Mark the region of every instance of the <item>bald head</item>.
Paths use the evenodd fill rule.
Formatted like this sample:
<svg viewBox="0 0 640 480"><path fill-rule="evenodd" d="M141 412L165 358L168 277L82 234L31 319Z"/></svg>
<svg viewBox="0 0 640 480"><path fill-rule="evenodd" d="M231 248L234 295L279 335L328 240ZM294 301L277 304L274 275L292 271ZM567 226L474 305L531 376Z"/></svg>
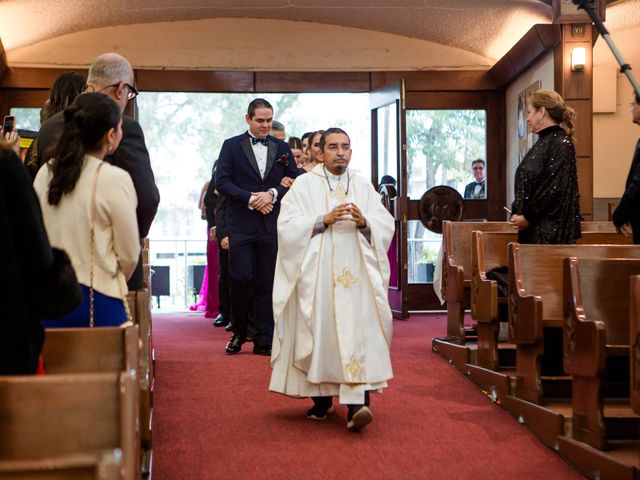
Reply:
<svg viewBox="0 0 640 480"><path fill-rule="evenodd" d="M95 58L90 67L87 79L87 85L89 91L102 93L110 97L124 110L128 101L128 85L134 86L134 76L132 68L129 62L122 55L112 52L100 55Z"/></svg>
<svg viewBox="0 0 640 480"><path fill-rule="evenodd" d="M103 54L95 58L90 67L87 80L87 84L93 86L97 89L103 88L109 85L121 82L133 84L133 73L131 65L124 57L119 54L111 52Z"/></svg>

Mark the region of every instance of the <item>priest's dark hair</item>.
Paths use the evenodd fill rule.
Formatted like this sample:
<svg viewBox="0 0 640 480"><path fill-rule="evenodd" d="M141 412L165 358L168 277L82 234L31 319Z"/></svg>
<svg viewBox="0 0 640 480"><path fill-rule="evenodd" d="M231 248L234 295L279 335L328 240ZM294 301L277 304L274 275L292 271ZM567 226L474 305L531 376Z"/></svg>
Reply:
<svg viewBox="0 0 640 480"><path fill-rule="evenodd" d="M53 175L49 185L48 196L48 204L57 205L64 194L72 192L80 176L84 163L84 157L87 151L101 150L104 136L110 130L118 127L122 115L119 106L109 97L100 93L86 93L77 97L73 104L64 110L64 125L59 141L50 150L45 158L54 158L51 167Z"/></svg>
<svg viewBox="0 0 640 480"><path fill-rule="evenodd" d="M265 99L261 98L257 98L252 100L249 105L247 110L247 114L250 118L254 118L255 112L258 108L265 108L270 109L273 113L273 108L271 104Z"/></svg>
<svg viewBox="0 0 640 480"><path fill-rule="evenodd" d="M348 134L342 129L337 127L331 127L322 133L322 135L320 139L320 147L319 147L321 151L324 151L324 147L326 142L326 138L331 134L342 134L346 135L350 143L350 138Z"/></svg>

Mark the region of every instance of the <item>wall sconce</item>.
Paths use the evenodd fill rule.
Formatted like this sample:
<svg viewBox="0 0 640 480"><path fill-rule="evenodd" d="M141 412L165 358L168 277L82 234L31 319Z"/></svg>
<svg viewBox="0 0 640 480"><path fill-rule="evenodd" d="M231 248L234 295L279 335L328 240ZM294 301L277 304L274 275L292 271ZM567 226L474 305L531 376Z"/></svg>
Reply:
<svg viewBox="0 0 640 480"><path fill-rule="evenodd" d="M586 57L586 48L582 47L577 47L573 49L571 56L571 70L575 72L585 71Z"/></svg>

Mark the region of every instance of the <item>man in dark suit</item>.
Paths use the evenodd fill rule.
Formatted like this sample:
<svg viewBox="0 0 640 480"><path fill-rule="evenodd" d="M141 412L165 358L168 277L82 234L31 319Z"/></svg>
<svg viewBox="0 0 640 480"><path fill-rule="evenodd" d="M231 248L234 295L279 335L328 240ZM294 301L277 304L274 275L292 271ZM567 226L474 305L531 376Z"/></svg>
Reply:
<svg viewBox="0 0 640 480"><path fill-rule="evenodd" d="M215 178L217 163L217 159L212 170L212 176L204 198L204 202L209 233L209 238L217 240L218 246L218 274L217 278L218 286L219 312L218 316L213 320L213 325L217 327L227 326L231 321L231 305L230 288L228 276L228 236L226 232L225 221L225 205L226 201L225 197L219 194L215 187Z"/></svg>
<svg viewBox="0 0 640 480"><path fill-rule="evenodd" d="M123 114L122 132L124 133L118 149L105 159L110 163L127 171L131 176L138 199L137 216L140 238L146 238L157 210L160 199L143 133L139 123ZM103 93L111 98L124 110L128 103L139 94L133 86L134 78L132 67L126 59L117 53L107 53L99 56L94 60L89 70L86 91ZM61 133L64 122L64 112L60 112L43 124L38 135L36 149L37 153L36 162L39 167L48 160L48 150L55 145ZM142 262L140 258L137 268L128 283L129 291L143 288Z"/></svg>
<svg viewBox="0 0 640 480"><path fill-rule="evenodd" d="M466 185L464 193L464 199L486 199L486 188L485 165L484 159L477 159L472 162L472 170L475 181Z"/></svg>
<svg viewBox="0 0 640 480"><path fill-rule="evenodd" d="M287 143L270 136L273 119L273 108L265 99L255 99L249 105L245 119L249 127L247 133L225 140L220 153L216 173L216 188L226 199L226 228L229 236L230 274L232 285L233 335L226 347L226 353L233 354L239 353L247 337L248 303L253 303L255 307L255 328L253 354L270 355L273 331L272 292L277 252L277 218L280 207L280 201L288 189L280 184L284 177L295 178L298 174L293 156Z"/></svg>
<svg viewBox="0 0 640 480"><path fill-rule="evenodd" d="M640 244L640 140L638 140L635 148L633 157L625 186L625 190L620 202L612 215L612 219L617 231L627 237L632 236L634 244ZM640 125L640 97L635 93L634 100L631 104L631 117L633 123Z"/></svg>

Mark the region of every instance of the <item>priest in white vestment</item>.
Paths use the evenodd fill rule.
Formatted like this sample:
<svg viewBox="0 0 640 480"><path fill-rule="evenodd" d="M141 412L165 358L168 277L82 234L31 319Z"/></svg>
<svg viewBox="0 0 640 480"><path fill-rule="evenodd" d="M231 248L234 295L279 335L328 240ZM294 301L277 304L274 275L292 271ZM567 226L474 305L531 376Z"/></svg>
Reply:
<svg viewBox="0 0 640 480"><path fill-rule="evenodd" d="M273 307L275 326L271 357L272 371L270 390L295 397L311 397L315 404L307 414L308 418L322 420L333 410L332 397L337 395L339 403L349 405L347 427L353 431L360 430L373 419L369 405L369 391L380 391L393 376L390 358L392 331L392 317L387 297L389 270L387 251L394 232L394 220L382 204L379 196L369 181L347 168L352 155L349 137L342 129L331 128L322 135L320 143L324 161L309 172L297 178L283 200L278 221L278 250L273 295Z"/></svg>

